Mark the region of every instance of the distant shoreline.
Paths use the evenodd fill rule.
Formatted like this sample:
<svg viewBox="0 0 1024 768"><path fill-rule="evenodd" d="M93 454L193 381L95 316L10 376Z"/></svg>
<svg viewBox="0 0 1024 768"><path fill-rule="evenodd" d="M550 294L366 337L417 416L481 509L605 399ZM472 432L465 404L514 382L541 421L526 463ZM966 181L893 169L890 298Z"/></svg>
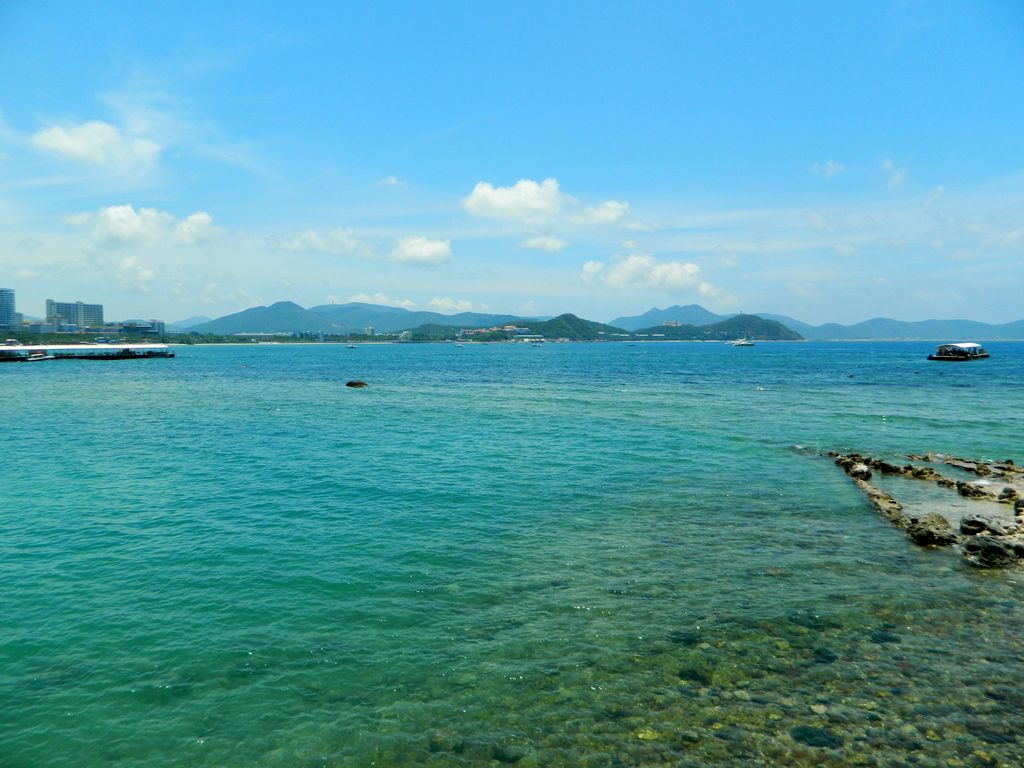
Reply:
<svg viewBox="0 0 1024 768"><path fill-rule="evenodd" d="M202 346L256 347L285 346L329 346L350 347L394 345L409 346L434 345L453 345L492 346L518 344L529 347L529 343L501 341L479 342L472 341L456 342L442 340L432 341L411 341L383 340L381 341L332 342L310 341L250 342L164 342L169 346L179 347ZM900 339L896 338L880 339L864 338L866 339L807 339L793 340L771 339L755 339L756 344L857 343L921 343L936 344L948 342L948 339ZM543 343L553 345L566 343L603 344L615 343L632 345L653 343L664 344L707 344L728 345L730 340L690 339L625 339L605 340L571 339L565 342L547 340ZM1024 343L1023 339L980 339L986 343Z"/></svg>

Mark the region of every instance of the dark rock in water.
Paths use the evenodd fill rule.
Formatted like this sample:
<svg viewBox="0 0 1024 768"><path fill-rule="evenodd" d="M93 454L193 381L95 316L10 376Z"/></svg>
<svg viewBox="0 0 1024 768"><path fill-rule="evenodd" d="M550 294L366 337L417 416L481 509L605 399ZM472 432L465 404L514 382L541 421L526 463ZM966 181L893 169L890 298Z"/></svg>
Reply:
<svg viewBox="0 0 1024 768"><path fill-rule="evenodd" d="M851 477L867 481L872 477L872 473L869 467L866 464L860 463L855 465L854 465L849 469L848 473Z"/></svg>
<svg viewBox="0 0 1024 768"><path fill-rule="evenodd" d="M907 528L907 535L915 543L922 546L947 546L956 543L957 537L950 524L942 515L931 513L919 518L915 518Z"/></svg>
<svg viewBox="0 0 1024 768"><path fill-rule="evenodd" d="M1015 501L1013 506L1015 514L1019 516L1024 515L1024 499L1019 499Z"/></svg>
<svg viewBox="0 0 1024 768"><path fill-rule="evenodd" d="M941 487L951 488L956 486L956 481L945 477L941 477L935 481Z"/></svg>
<svg viewBox="0 0 1024 768"><path fill-rule="evenodd" d="M701 635L699 631L695 630L677 630L669 631L668 638L671 642L687 647L691 647L697 645L701 639Z"/></svg>
<svg viewBox="0 0 1024 768"><path fill-rule="evenodd" d="M518 762L529 753L527 748L523 744L499 742L493 746L492 752L494 759L502 763L510 764Z"/></svg>
<svg viewBox="0 0 1024 768"><path fill-rule="evenodd" d="M830 664L835 662L839 659L838 655L828 648L824 647L821 647L814 650L812 658L815 663L824 664Z"/></svg>
<svg viewBox="0 0 1024 768"><path fill-rule="evenodd" d="M975 514L963 516L960 523L960 532L966 535L976 535L986 531L997 535L1006 535L1012 532L1014 528L1000 520L987 515Z"/></svg>
<svg viewBox="0 0 1024 768"><path fill-rule="evenodd" d="M871 460L871 466L883 474L897 474L902 472L901 468L883 460Z"/></svg>
<svg viewBox="0 0 1024 768"><path fill-rule="evenodd" d="M346 387L355 388L361 388L369 386L366 382L356 380L346 382Z"/></svg>
<svg viewBox="0 0 1024 768"><path fill-rule="evenodd" d="M699 667L689 667L680 669L677 674L680 679L697 683L703 686L709 686L713 678L713 670Z"/></svg>
<svg viewBox="0 0 1024 768"><path fill-rule="evenodd" d="M988 535L977 535L968 540L964 545L963 555L970 563L979 567L990 568L998 568L1012 566L1024 553L1024 547L1004 537Z"/></svg>
<svg viewBox="0 0 1024 768"><path fill-rule="evenodd" d="M998 497L998 501L1014 501L1018 499L1018 493L1013 487L1004 487Z"/></svg>
<svg viewBox="0 0 1024 768"><path fill-rule="evenodd" d="M809 746L833 749L843 746L844 740L842 737L825 729L808 726L797 726L790 730L790 736L796 741Z"/></svg>
<svg viewBox="0 0 1024 768"><path fill-rule="evenodd" d="M880 644L893 644L902 642L899 636L885 629L881 629L870 632L869 638L873 643Z"/></svg>
<svg viewBox="0 0 1024 768"><path fill-rule="evenodd" d="M1008 744L1016 742L1018 738L1017 728L1014 723L1000 722L993 720L985 720L978 718L972 718L966 721L966 729L973 736L985 742L992 744Z"/></svg>
<svg viewBox="0 0 1024 768"><path fill-rule="evenodd" d="M969 498L983 498L989 495L984 488L964 481L957 481L956 486L957 490L960 495Z"/></svg>

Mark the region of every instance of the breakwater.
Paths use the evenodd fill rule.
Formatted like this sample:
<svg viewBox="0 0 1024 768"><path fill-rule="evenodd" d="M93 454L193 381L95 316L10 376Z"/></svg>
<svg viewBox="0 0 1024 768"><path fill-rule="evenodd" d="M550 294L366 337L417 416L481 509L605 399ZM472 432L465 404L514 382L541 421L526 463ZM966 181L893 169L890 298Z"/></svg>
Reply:
<svg viewBox="0 0 1024 768"><path fill-rule="evenodd" d="M146 344L134 343L112 344L84 344L44 345L21 344L17 345L0 345L0 362L30 362L55 359L104 360L118 360L148 358L172 358L176 355L167 344Z"/></svg>

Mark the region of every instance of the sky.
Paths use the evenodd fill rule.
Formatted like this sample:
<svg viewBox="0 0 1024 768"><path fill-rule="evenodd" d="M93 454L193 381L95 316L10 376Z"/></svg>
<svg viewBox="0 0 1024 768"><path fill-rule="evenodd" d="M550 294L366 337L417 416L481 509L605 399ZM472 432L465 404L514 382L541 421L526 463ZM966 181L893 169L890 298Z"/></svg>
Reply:
<svg viewBox="0 0 1024 768"><path fill-rule="evenodd" d="M960 318L999 323L1024 318L1024 4L1020 0L812 2L437 2L157 3L8 0L0 4L0 286L16 289L18 311L40 317L46 299L103 303L109 319L213 317L284 299L306 306L361 301L423 309L552 315L566 312L601 321L669 305L697 303L715 312L774 312L812 323Z"/></svg>

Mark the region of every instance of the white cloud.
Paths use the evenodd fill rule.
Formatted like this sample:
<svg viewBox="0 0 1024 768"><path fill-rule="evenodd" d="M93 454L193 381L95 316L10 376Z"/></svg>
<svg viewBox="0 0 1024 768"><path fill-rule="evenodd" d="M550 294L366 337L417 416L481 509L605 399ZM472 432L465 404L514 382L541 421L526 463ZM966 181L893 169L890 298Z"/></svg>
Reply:
<svg viewBox="0 0 1024 768"><path fill-rule="evenodd" d="M389 186L393 187L406 186L406 182L399 179L395 175L390 175L381 179L376 183L380 186Z"/></svg>
<svg viewBox="0 0 1024 768"><path fill-rule="evenodd" d="M205 305L226 305L238 308L239 310L261 305L262 301L241 287L232 289L224 287L215 281L206 281L198 295L199 302Z"/></svg>
<svg viewBox="0 0 1024 768"><path fill-rule="evenodd" d="M105 207L95 212L81 212L64 217L66 222L77 227L90 230L91 237L97 245L108 247L154 245L168 240L180 245L193 245L208 240L219 232L208 213L201 211L191 214L182 220L178 220L170 213L149 208L136 209L130 204Z"/></svg>
<svg viewBox="0 0 1024 768"><path fill-rule="evenodd" d="M721 298L723 294L720 289L709 282L701 282L698 286L698 292L702 297L712 299Z"/></svg>
<svg viewBox="0 0 1024 768"><path fill-rule="evenodd" d="M105 207L96 212L85 212L72 215L66 218L69 223L84 228L90 228L93 240L100 245L115 247L130 244L146 244L158 242L174 222L174 217L168 213L149 208L141 208L137 210L130 204Z"/></svg>
<svg viewBox="0 0 1024 768"><path fill-rule="evenodd" d="M183 245L193 245L211 240L219 234L220 230L213 225L213 219L207 212L199 211L188 216L176 224L174 234L174 242Z"/></svg>
<svg viewBox="0 0 1024 768"><path fill-rule="evenodd" d="M283 250L291 252L314 252L335 255L355 255L360 253L363 249L357 235L352 229L342 228L336 228L328 231L320 231L312 229L307 229L290 239L273 241L274 245Z"/></svg>
<svg viewBox="0 0 1024 768"><path fill-rule="evenodd" d="M472 302L465 300L459 300L448 297L434 297L427 303L442 313L463 312L472 311L473 307Z"/></svg>
<svg viewBox="0 0 1024 768"><path fill-rule="evenodd" d="M23 268L16 270L15 275L18 279L26 280L33 279L39 277L39 273L30 269Z"/></svg>
<svg viewBox="0 0 1024 768"><path fill-rule="evenodd" d="M660 261L647 254L632 254L626 257L613 259L610 264L593 261L585 262L580 275L585 282L599 282L611 288L639 288L673 290L691 287L698 283L700 268L694 263L675 260L667 261Z"/></svg>
<svg viewBox="0 0 1024 768"><path fill-rule="evenodd" d="M510 187L496 187L488 182L479 182L468 196L462 199L463 208L473 216L517 222L529 228L536 228L560 223L578 226L611 225L623 223L629 212L629 204L614 200L608 200L596 205L580 208L580 202L572 196L562 192L557 179L549 178L539 182L529 179L521 179Z"/></svg>
<svg viewBox="0 0 1024 768"><path fill-rule="evenodd" d="M830 159L824 163L820 163L816 162L809 167L809 171L813 174L822 176L828 180L846 171L846 167L842 164Z"/></svg>
<svg viewBox="0 0 1024 768"><path fill-rule="evenodd" d="M449 260L451 256L450 240L433 240L420 236L415 236L398 239L391 253L391 260L397 263L427 265L435 265L443 263Z"/></svg>
<svg viewBox="0 0 1024 768"><path fill-rule="evenodd" d="M510 187L495 187L487 182L479 182L468 196L461 201L464 209L472 215L487 218L533 222L540 222L556 217L560 213L565 196L560 192L558 180L549 178L540 183L529 179L522 179Z"/></svg>
<svg viewBox="0 0 1024 768"><path fill-rule="evenodd" d="M394 299L381 292L377 292L373 294L359 293L351 296L350 301L352 302L391 306L411 309L416 306L415 302L408 299Z"/></svg>
<svg viewBox="0 0 1024 768"><path fill-rule="evenodd" d="M149 292L150 284L156 276L152 270L141 265L135 256L122 258L115 268L114 277L122 288L138 290L144 292Z"/></svg>
<svg viewBox="0 0 1024 768"><path fill-rule="evenodd" d="M79 124L57 125L42 129L31 137L31 144L38 149L56 154L75 161L98 166L110 166L123 171L147 171L155 164L162 148L158 143L149 139L125 134L116 126L100 121L91 121Z"/></svg>
<svg viewBox="0 0 1024 768"><path fill-rule="evenodd" d="M840 243L833 246L833 251L838 255L844 257L852 257L856 252L856 248L852 245L845 243Z"/></svg>
<svg viewBox="0 0 1024 768"><path fill-rule="evenodd" d="M906 167L897 168L891 159L887 158L881 164L881 169L889 175L887 186L889 190L894 190L900 187L906 179L907 171Z"/></svg>
<svg viewBox="0 0 1024 768"><path fill-rule="evenodd" d="M589 283L597 282L604 268L604 264L601 262L590 260L585 262L581 270L581 277L584 282Z"/></svg>
<svg viewBox="0 0 1024 768"><path fill-rule="evenodd" d="M564 239L551 236L538 236L525 239L520 244L522 248L541 250L551 253L554 253L562 250L569 244Z"/></svg>
<svg viewBox="0 0 1024 768"><path fill-rule="evenodd" d="M620 222L629 214L629 204L613 200L608 200L596 206L590 206L584 209L583 213L576 218L580 223L589 224L615 224Z"/></svg>

